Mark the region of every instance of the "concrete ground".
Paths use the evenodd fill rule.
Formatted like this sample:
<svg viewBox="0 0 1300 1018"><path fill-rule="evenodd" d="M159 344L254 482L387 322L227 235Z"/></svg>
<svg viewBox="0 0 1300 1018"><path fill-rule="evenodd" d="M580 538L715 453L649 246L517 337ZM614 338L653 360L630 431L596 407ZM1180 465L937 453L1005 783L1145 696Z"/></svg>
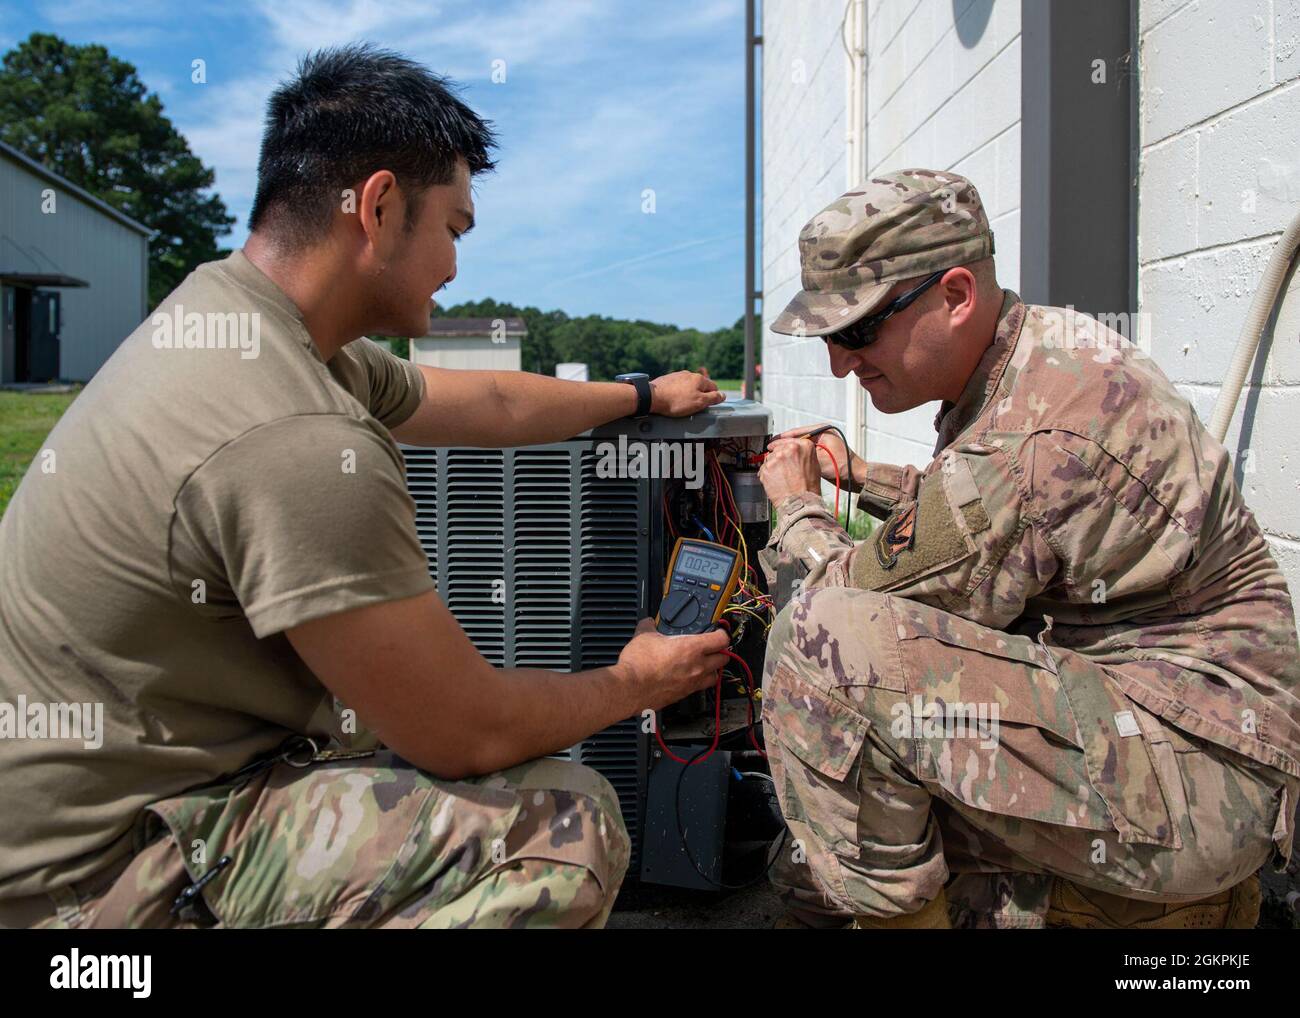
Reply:
<svg viewBox="0 0 1300 1018"><path fill-rule="evenodd" d="M770 929L783 910L771 884L764 881L747 889L729 892L692 891L683 889L645 886L625 887L607 924L607 929Z"/></svg>
<svg viewBox="0 0 1300 1018"><path fill-rule="evenodd" d="M649 886L625 887L607 924L608 929L769 929L784 910L770 882L763 882L747 889L731 892L708 892ZM1297 874L1273 875L1266 869L1261 874L1264 897L1258 929L1300 929L1300 917L1286 899L1287 893L1296 890Z"/></svg>

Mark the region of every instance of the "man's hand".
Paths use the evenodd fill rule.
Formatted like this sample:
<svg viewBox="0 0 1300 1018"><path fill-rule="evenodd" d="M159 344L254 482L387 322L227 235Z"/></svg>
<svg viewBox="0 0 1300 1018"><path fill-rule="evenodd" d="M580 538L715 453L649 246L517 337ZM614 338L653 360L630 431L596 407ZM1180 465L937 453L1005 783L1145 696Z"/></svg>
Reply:
<svg viewBox="0 0 1300 1018"><path fill-rule="evenodd" d="M657 632L653 619L643 619L638 625L633 639L625 646L613 668L629 682L642 690L646 707L658 709L713 684L717 673L729 660L722 652L730 646L730 637L726 632L719 630L697 635L667 636Z"/></svg>
<svg viewBox="0 0 1300 1018"><path fill-rule="evenodd" d="M727 633L669 637L656 633L650 620L642 622L614 665L577 673L559 673L527 668L497 669L484 660L435 591L409 598L369 605L303 623L286 631L290 644L314 674L390 748L407 760L441 778L452 780L497 770L558 751L647 708L657 709L709 685L726 662Z"/></svg>
<svg viewBox="0 0 1300 1018"><path fill-rule="evenodd" d="M816 450L821 477L834 484L836 478L836 470L831 458L838 464L840 485L850 491L860 490L866 476L866 462L848 449L835 431L826 430L817 435L815 441L828 448L831 455L821 449ZM823 424L797 427L781 433L774 440L800 437L827 426Z"/></svg>
<svg viewBox="0 0 1300 1018"><path fill-rule="evenodd" d="M689 371L679 371L651 380L651 413L672 417L689 416L712 405L723 402L725 398L713 381L701 374Z"/></svg>
<svg viewBox="0 0 1300 1018"><path fill-rule="evenodd" d="M817 451L813 443L805 438L781 438L775 439L769 444L764 461L759 471L759 478L773 506L792 494L820 493L821 475Z"/></svg>

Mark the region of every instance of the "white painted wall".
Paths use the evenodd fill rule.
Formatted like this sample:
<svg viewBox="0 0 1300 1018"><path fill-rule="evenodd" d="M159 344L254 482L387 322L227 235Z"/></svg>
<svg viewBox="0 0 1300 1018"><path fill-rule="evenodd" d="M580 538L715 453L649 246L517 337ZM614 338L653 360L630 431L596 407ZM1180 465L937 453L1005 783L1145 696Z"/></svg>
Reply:
<svg viewBox="0 0 1300 1018"><path fill-rule="evenodd" d="M1248 307L1280 233L1300 210L1300 0L1142 0L1139 9L1141 96L1140 103L1139 310L1148 314L1155 358L1208 422ZM1293 591L1300 590L1300 354L1300 295L1292 284L1272 331L1266 330L1261 348L1268 360L1248 378L1227 443L1237 463L1245 497L1267 535Z"/></svg>
<svg viewBox="0 0 1300 1018"><path fill-rule="evenodd" d="M995 236L1000 281L1013 290L1019 284L1020 132L1020 2L1009 0L867 0L867 163L871 174L913 167L950 169L968 176L981 191ZM863 391L830 375L822 340L782 337L766 329L799 287L797 235L805 221L847 189L845 154L845 78L848 59L839 36L846 0L767 0L763 5L762 159L764 403L773 409L776 429L825 420L846 426L850 399L862 398ZM934 403L900 415L880 415L867 401L865 456L888 463L928 463L934 443ZM961 40L983 22L983 31L968 45Z"/></svg>
<svg viewBox="0 0 1300 1018"><path fill-rule="evenodd" d="M797 235L804 224L818 211L846 190L845 53L838 34L846 0L763 0L761 32L763 36L761 98L762 181L763 403L773 410L775 430L826 420L846 426L846 386L830 375L823 340L783 336L769 331L770 324L800 287Z"/></svg>
<svg viewBox="0 0 1300 1018"><path fill-rule="evenodd" d="M1019 284L1020 210L1020 2L1011 0L872 0L868 37L868 162L872 175L910 167L952 170L967 177L979 188L995 239L998 276L1002 285L1015 290ZM884 462L924 464L930 460L935 438L933 420L939 405L932 403L898 415L884 415L873 409L867 399L867 456ZM958 33L974 36L983 21L983 29L969 46Z"/></svg>

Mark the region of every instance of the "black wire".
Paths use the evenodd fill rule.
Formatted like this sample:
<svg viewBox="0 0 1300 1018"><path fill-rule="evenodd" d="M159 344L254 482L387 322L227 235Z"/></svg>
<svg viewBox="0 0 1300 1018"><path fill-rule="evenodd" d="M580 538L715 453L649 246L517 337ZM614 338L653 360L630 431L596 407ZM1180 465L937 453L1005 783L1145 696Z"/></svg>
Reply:
<svg viewBox="0 0 1300 1018"><path fill-rule="evenodd" d="M722 890L740 890L748 888L766 880L785 842L789 827L784 824L779 840L774 839L773 844L775 848L763 870L753 878L743 883L729 884L723 881L716 881L703 872L690 852L680 814L680 796L683 778L689 767L710 749L706 746L689 759L687 763L680 766L674 797L674 808L676 824L683 851L688 861L699 876L708 883Z"/></svg>

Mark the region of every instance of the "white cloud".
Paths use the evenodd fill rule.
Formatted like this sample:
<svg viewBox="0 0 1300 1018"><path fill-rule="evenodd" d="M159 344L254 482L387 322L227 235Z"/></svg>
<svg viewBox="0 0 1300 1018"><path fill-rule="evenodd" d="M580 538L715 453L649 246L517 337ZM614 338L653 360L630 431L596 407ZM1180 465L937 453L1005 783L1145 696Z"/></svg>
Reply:
<svg viewBox="0 0 1300 1018"><path fill-rule="evenodd" d="M168 98L169 110L201 159L216 169L216 188L240 220L227 243L242 243L253 193L266 98L306 52L324 46L364 40L387 46L467 85L465 100L496 122L502 138L498 172L476 182L480 226L462 247L462 272L445 296L447 304L488 295L521 302L551 291L563 305L576 290L592 300L627 280L672 272L679 258L717 272L725 232L742 226L730 207L744 197L726 189L741 178L739 146L743 108L742 0L685 0L657 5L560 0L533 0L487 5L418 0L327 2L260 0L241 12L254 20L240 27L241 59L209 59L209 83L192 93L187 79ZM679 308L700 306L683 293L680 305L669 300L654 317L671 321ZM657 191L657 215L641 215L641 191L648 186ZM507 61L507 82L490 83L491 61ZM612 293L606 313L620 313L625 293ZM722 197L701 209L701 197L723 186ZM90 0L74 0L70 10L90 11ZM730 322L735 316L719 310L709 317Z"/></svg>
<svg viewBox="0 0 1300 1018"><path fill-rule="evenodd" d="M677 254L690 249L736 239L731 233L712 237L691 240L666 248L637 255L603 265L587 271L555 279L542 289L551 289L560 285L566 285L585 279L651 261L657 260L672 254Z"/></svg>

